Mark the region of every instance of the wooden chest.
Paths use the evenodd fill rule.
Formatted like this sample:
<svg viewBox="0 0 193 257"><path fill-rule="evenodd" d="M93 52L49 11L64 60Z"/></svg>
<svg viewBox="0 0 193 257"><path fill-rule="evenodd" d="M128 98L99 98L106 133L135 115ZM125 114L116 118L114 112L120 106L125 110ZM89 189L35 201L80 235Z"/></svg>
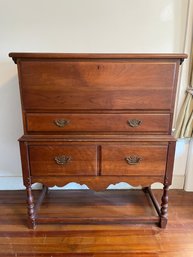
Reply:
<svg viewBox="0 0 193 257"><path fill-rule="evenodd" d="M29 227L34 227L37 220L37 208L46 192L48 187L56 186L63 186L71 181L86 185L93 190L104 190L108 185L120 182L126 182L133 186L142 186L145 192L149 193L151 199L158 213L158 221L161 227L165 227L167 222L168 189L172 181L172 175L175 145L175 141L171 134L176 89L179 67L186 55L182 54L83 54L9 53L17 65L18 69L23 115L24 134L20 140L21 155L23 172L23 180L27 190ZM153 195L150 187L153 182L161 182L163 186L163 195L160 207ZM31 186L34 182L39 182L44 185L41 197L35 206Z"/></svg>

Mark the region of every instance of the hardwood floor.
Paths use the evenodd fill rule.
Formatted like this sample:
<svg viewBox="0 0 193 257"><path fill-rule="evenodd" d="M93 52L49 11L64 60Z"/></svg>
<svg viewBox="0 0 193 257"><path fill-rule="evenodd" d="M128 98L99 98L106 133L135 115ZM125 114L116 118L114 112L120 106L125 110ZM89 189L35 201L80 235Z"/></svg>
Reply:
<svg viewBox="0 0 193 257"><path fill-rule="evenodd" d="M161 229L154 224L115 224L87 225L43 224L37 226L35 230L31 230L27 228L26 219L26 197L24 191L0 191L0 256L6 257L9 256L34 256L41 257L45 256L84 257L185 257L193 257L193 193L185 192L181 190L170 190L169 195L169 222L166 229ZM67 217L72 217L75 215L83 215L87 218L94 216L97 217L123 217L135 215L134 210L139 215L155 215L149 205L144 210L146 200L143 200L140 192L136 190L129 193L126 190L114 191L104 193L84 192L77 191L73 192L63 191L51 191L48 195L39 211L40 215L49 215L52 210L55 216L60 216L62 212ZM159 199L161 195L161 190L155 190L155 194ZM40 192L36 192L36 197L39 193Z"/></svg>

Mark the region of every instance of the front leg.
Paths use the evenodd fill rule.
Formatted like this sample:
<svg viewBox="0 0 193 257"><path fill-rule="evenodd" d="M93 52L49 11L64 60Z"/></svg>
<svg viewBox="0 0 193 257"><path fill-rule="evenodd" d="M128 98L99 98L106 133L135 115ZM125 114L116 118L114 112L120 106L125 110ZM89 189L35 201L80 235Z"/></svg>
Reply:
<svg viewBox="0 0 193 257"><path fill-rule="evenodd" d="M165 228L167 224L168 216L168 193L169 187L168 185L164 185L163 189L163 193L161 201L162 201L161 204L161 211L160 222L160 226L161 228Z"/></svg>
<svg viewBox="0 0 193 257"><path fill-rule="evenodd" d="M28 224L29 228L30 228L34 229L35 227L35 215L34 202L34 198L33 198L31 185L29 185L26 187L27 197L27 202L28 206L27 204L28 212Z"/></svg>

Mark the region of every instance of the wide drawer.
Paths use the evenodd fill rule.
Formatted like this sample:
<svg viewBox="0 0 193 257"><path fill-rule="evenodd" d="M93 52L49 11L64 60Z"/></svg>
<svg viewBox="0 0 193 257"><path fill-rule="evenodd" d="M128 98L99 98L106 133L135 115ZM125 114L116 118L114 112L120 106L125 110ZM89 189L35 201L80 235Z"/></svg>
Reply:
<svg viewBox="0 0 193 257"><path fill-rule="evenodd" d="M115 175L120 176L118 175L131 176L157 176L164 175L166 166L167 150L167 145L109 145L102 145L102 160L101 175Z"/></svg>
<svg viewBox="0 0 193 257"><path fill-rule="evenodd" d="M26 116L27 131L30 132L77 132L79 131L86 132L135 132L168 133L169 129L170 114L68 114L70 113L62 114L42 114L28 113Z"/></svg>
<svg viewBox="0 0 193 257"><path fill-rule="evenodd" d="M23 108L27 110L113 110L127 110L131 109L134 110L139 109L154 110L158 109L165 110L171 110L172 106L172 99L175 85L176 67L176 62L159 60L92 60L72 60L65 61L49 60L35 60L21 61L19 69L20 71L20 80Z"/></svg>
<svg viewBox="0 0 193 257"><path fill-rule="evenodd" d="M56 176L54 175L60 176L67 175L71 176L76 175L80 176L81 175L97 175L97 153L95 145L86 146L74 145L42 145L34 145L29 147L29 151L30 165L31 175L34 176Z"/></svg>

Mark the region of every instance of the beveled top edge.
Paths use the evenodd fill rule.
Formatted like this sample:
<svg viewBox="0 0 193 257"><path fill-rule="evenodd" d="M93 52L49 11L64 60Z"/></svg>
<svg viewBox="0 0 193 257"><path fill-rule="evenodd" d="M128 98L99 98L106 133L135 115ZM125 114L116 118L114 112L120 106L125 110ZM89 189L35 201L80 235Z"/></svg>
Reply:
<svg viewBox="0 0 193 257"><path fill-rule="evenodd" d="M106 135L93 134L95 135L88 134L84 135L80 134L73 135L66 134L62 135L24 135L18 140L21 141L57 141L76 142L78 143L83 142L101 142L105 141L110 142L128 142L126 141L133 142L169 142L176 141L176 139L171 135L120 135L112 135L104 134Z"/></svg>
<svg viewBox="0 0 193 257"><path fill-rule="evenodd" d="M9 55L13 59L15 63L17 63L17 59L20 58L47 59L98 59L102 59L100 58L107 59L181 59L182 62L186 57L187 59L188 55L183 53L42 53L22 52L10 52Z"/></svg>

